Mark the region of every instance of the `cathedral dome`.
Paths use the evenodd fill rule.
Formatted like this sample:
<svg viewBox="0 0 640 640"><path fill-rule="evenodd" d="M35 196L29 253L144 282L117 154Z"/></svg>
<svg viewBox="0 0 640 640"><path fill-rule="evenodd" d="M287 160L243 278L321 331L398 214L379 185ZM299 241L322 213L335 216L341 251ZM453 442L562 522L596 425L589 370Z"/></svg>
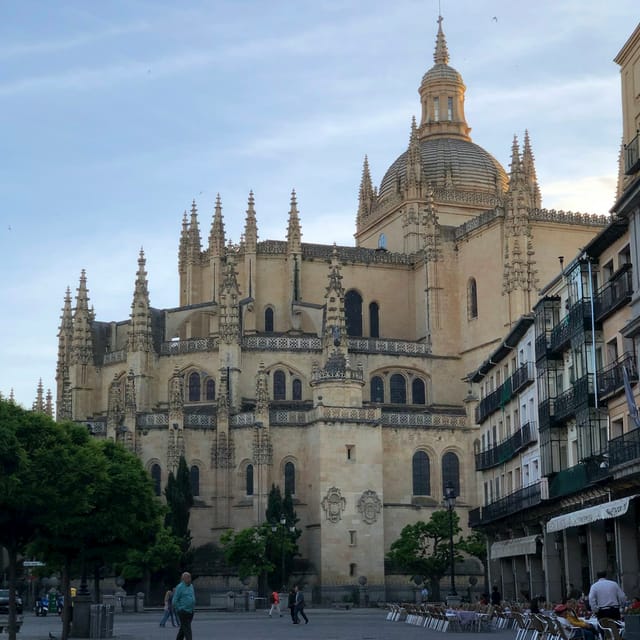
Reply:
<svg viewBox="0 0 640 640"><path fill-rule="evenodd" d="M460 73L452 67L447 64L441 63L437 63L425 73L422 79L422 84L436 80L444 80L463 83L462 77Z"/></svg>
<svg viewBox="0 0 640 640"><path fill-rule="evenodd" d="M422 177L426 184L435 189L445 189L486 194L500 198L508 187L508 178L504 169L496 159L480 146L468 140L458 138L434 137L420 140L421 163ZM408 152L404 152L394 161L385 174L381 182L378 194L381 200L403 189L406 184L406 171Z"/></svg>

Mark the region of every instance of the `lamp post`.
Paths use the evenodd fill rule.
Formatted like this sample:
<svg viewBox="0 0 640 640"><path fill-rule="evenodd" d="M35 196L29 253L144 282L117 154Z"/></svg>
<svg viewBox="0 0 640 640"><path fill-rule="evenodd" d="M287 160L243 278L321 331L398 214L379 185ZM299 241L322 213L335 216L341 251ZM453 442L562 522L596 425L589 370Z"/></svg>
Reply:
<svg viewBox="0 0 640 640"><path fill-rule="evenodd" d="M284 592L286 588L285 581L285 536L287 529L292 533L296 530L294 525L287 527L287 516L283 513L280 517L279 522L281 533L281 571L282 589ZM274 523L271 527L273 534L278 530L278 523Z"/></svg>
<svg viewBox="0 0 640 640"><path fill-rule="evenodd" d="M453 511L455 507L456 499L456 490L451 481L448 481L444 488L443 502L447 509L449 514L449 543L450 561L451 565L450 570L450 574L451 582L449 595L456 599L458 595L455 586L455 562L454 551L453 528Z"/></svg>

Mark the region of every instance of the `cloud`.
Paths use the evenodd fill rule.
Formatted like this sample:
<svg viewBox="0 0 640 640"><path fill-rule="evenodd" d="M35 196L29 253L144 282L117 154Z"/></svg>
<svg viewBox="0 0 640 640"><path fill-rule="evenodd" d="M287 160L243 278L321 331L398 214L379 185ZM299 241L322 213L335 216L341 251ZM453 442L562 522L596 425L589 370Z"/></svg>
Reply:
<svg viewBox="0 0 640 640"><path fill-rule="evenodd" d="M543 205L547 208L567 211L571 210L586 213L607 214L613 205L616 194L617 179L615 175L588 176L571 180L558 180L545 183L543 194Z"/></svg>
<svg viewBox="0 0 640 640"><path fill-rule="evenodd" d="M0 47L0 59L49 54L68 50L93 44L97 41L144 32L150 30L150 24L146 22L138 22L127 25L114 26L101 31L76 34L63 39L35 41L22 43L6 43Z"/></svg>

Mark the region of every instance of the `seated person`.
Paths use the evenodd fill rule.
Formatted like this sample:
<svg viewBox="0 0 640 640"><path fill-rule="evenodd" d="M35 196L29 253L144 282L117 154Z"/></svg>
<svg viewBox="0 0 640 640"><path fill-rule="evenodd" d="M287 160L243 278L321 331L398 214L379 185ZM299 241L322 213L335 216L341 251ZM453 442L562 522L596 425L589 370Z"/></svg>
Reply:
<svg viewBox="0 0 640 640"><path fill-rule="evenodd" d="M580 619L573 610L569 609L566 604L558 604L553 609L558 621L563 627L567 631L567 635L571 638L582 638L585 640L595 640L595 630L593 626L587 622Z"/></svg>

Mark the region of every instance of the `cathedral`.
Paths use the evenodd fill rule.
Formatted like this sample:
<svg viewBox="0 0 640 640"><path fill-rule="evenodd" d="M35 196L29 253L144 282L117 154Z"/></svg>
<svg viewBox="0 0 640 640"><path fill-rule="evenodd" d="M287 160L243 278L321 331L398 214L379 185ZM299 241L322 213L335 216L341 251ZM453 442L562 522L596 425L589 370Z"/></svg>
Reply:
<svg viewBox="0 0 640 640"><path fill-rule="evenodd" d="M378 187L373 185L368 160L364 159L355 224L355 246L332 246L302 242L303 221L295 191L291 196L285 240L258 240L259 214L253 192L249 194L243 235L238 243L226 237L221 198L217 197L211 218L206 221L194 202L183 218L178 245L179 290L174 308L154 309L149 298L144 252L139 254L129 318L113 321L97 320L90 302L88 277L83 269L74 302L67 288L61 319L56 377L57 418L86 424L96 437L117 440L141 457L160 494L182 455L188 463L195 499L190 523L194 546L217 541L225 529L241 529L263 522L271 484L291 491L302 534L297 543L311 570L305 579L322 601L339 598L365 578L372 601L390 598L408 578L385 575L384 556L405 525L428 519L441 507L445 485L456 490L456 510L465 529L469 511L481 503L472 459L478 431L472 409L474 397L464 378L500 345L504 335L536 304L540 288L558 273L558 256L572 256L609 222L606 217L543 209L529 134L513 139L508 172L490 153L473 142L465 116L465 87L461 74L451 66L441 18L438 23L433 64L419 82L419 117L410 118L407 150L391 163Z"/></svg>

